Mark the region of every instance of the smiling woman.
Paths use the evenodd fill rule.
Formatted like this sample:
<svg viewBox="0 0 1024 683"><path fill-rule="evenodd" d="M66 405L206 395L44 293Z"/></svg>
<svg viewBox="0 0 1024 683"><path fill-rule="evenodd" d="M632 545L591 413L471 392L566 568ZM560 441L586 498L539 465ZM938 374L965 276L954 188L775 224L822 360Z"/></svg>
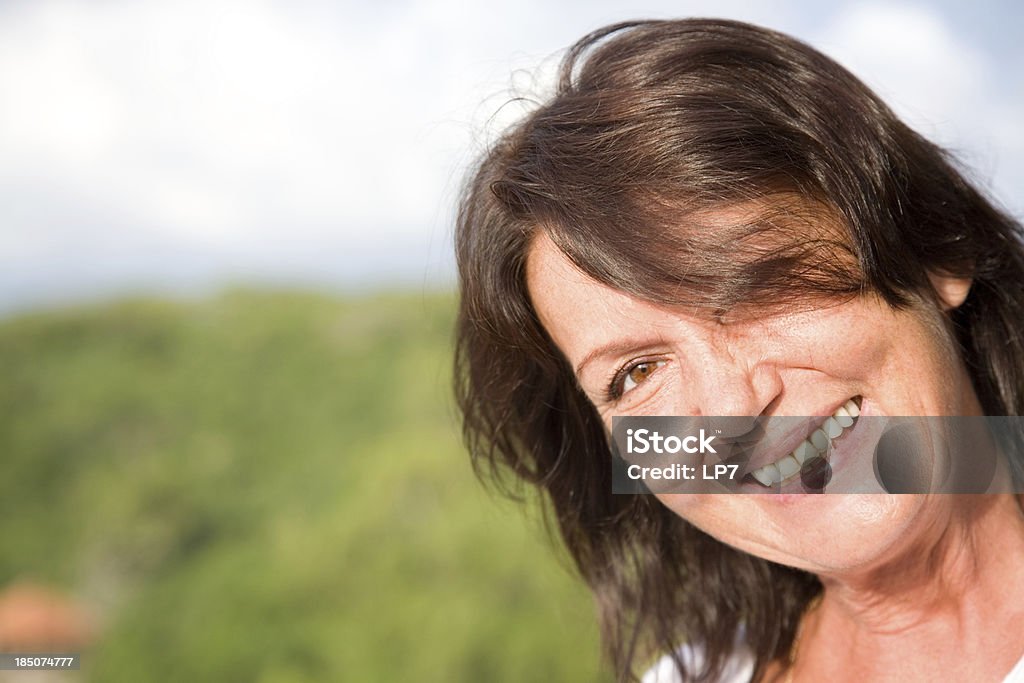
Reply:
<svg viewBox="0 0 1024 683"><path fill-rule="evenodd" d="M782 34L730 21L690 20L622 24L587 35L568 52L555 96L507 133L482 160L464 194L456 237L461 293L456 370L466 438L479 472L505 480L506 472L541 488L582 576L595 593L611 661L620 680L634 680L636 668L666 652L648 680L1002 680L1024 672L1024 523L1017 497L1008 492L979 495L613 495L613 416L818 416L812 428L749 462L747 490L786 485L834 439L843 439L835 459L850 469L865 466L879 439L863 417L1020 415L1024 406L1024 250L1020 227L967 182L942 151L902 124L872 92L829 58ZM1019 453L1009 452L1005 481L1020 483Z"/></svg>

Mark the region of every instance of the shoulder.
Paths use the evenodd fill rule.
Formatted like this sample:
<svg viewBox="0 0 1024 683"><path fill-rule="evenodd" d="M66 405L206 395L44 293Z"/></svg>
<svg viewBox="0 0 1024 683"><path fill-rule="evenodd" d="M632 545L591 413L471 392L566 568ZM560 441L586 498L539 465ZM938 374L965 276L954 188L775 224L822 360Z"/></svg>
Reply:
<svg viewBox="0 0 1024 683"><path fill-rule="evenodd" d="M752 655L746 648L738 646L729 658L720 676L709 683L749 683L754 670L754 659ZM641 683L685 683L671 656L665 654L653 666L644 673L641 679ZM678 648L677 652L684 663L692 670L698 670L703 663L703 647L692 645L683 645Z"/></svg>

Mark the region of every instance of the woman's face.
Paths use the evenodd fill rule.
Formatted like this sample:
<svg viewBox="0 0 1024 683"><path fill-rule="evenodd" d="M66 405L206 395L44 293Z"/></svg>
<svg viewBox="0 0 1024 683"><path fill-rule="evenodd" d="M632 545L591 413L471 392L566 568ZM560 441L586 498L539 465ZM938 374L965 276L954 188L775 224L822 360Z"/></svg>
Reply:
<svg viewBox="0 0 1024 683"><path fill-rule="evenodd" d="M543 232L539 234L528 253L527 286L540 320L575 371L579 383L610 430L613 415L827 416L853 398L864 415L913 416L979 415L982 411L955 346L944 330L941 311L925 307L897 312L872 294L806 312L752 315L720 320L646 303L595 281L577 269ZM660 500L677 514L724 542L761 557L822 574L865 570L897 556L910 537L922 538L941 533L953 512L950 496L864 494L826 495L659 494ZM959 297L958 282L936 280L939 296ZM871 466L866 462L849 462L848 468Z"/></svg>

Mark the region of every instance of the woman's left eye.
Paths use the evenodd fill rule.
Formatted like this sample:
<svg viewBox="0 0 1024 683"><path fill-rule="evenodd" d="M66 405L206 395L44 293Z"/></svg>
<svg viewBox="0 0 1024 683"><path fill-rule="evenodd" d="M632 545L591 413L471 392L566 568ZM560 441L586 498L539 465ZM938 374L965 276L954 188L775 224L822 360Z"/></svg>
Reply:
<svg viewBox="0 0 1024 683"><path fill-rule="evenodd" d="M654 361L641 361L625 366L617 372L609 389L609 395L616 400L646 380L659 368L667 364L663 359Z"/></svg>

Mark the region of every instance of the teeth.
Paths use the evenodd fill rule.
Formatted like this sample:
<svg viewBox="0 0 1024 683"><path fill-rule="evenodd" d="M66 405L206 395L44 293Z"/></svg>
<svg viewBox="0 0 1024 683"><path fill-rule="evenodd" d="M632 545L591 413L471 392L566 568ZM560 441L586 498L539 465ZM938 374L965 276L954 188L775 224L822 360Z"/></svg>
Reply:
<svg viewBox="0 0 1024 683"><path fill-rule="evenodd" d="M851 426L855 419L844 407L840 407L833 416L836 421L844 428Z"/></svg>
<svg viewBox="0 0 1024 683"><path fill-rule="evenodd" d="M820 452L811 443L806 440L804 440L793 452L792 454L799 464L803 465L806 461L818 456Z"/></svg>
<svg viewBox="0 0 1024 683"><path fill-rule="evenodd" d="M779 460L751 472L752 476L767 488L782 482L796 475L805 463L826 453L832 439L838 438L846 428L851 427L860 413L859 405L852 399L842 406L806 439L791 452Z"/></svg>
<svg viewBox="0 0 1024 683"><path fill-rule="evenodd" d="M858 417L860 413L860 409L858 404L852 399L844 405L845 410L854 418Z"/></svg>
<svg viewBox="0 0 1024 683"><path fill-rule="evenodd" d="M776 463L777 467L783 480L787 479L798 472L800 470L801 464L792 455L788 455Z"/></svg>
<svg viewBox="0 0 1024 683"><path fill-rule="evenodd" d="M770 486L781 481L778 468L773 462L751 473L759 482L766 486Z"/></svg>

